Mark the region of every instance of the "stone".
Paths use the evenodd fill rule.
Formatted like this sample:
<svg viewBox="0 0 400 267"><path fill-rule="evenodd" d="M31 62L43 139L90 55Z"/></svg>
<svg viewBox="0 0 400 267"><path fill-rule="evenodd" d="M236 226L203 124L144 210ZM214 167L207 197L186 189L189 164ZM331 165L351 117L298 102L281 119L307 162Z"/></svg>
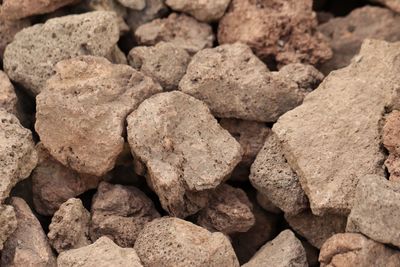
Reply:
<svg viewBox="0 0 400 267"><path fill-rule="evenodd" d="M239 264L228 238L220 232L212 233L203 228L186 221L177 218L167 217L154 220L146 225L139 235L134 247L144 266L184 267L189 266L197 267L204 266L239 267Z"/></svg>
<svg viewBox="0 0 400 267"><path fill-rule="evenodd" d="M282 210L275 206L267 196L259 192L257 192L256 199L257 199L257 203L265 210L272 213L279 214L283 211Z"/></svg>
<svg viewBox="0 0 400 267"><path fill-rule="evenodd" d="M279 75L295 82L302 91L306 94L316 89L323 80L326 77L314 67L310 65L298 63L292 63L294 64L289 64L282 67L279 71Z"/></svg>
<svg viewBox="0 0 400 267"><path fill-rule="evenodd" d="M16 117L18 115L17 108L18 101L16 93L14 87L7 76L3 71L0 71L0 108L3 109L9 113L13 113Z"/></svg>
<svg viewBox="0 0 400 267"><path fill-rule="evenodd" d="M247 232L255 223L255 217L252 211L252 205L243 189L233 187L226 184L222 184L213 192L208 205L206 208L199 212L197 219L197 224L213 232L216 231L221 232L228 235L237 232Z"/></svg>
<svg viewBox="0 0 400 267"><path fill-rule="evenodd" d="M22 30L24 28L30 26L30 21L26 19L20 20L5 20L3 17L2 19L0 14L0 58L3 59L4 52L7 45L13 41L15 34Z"/></svg>
<svg viewBox="0 0 400 267"><path fill-rule="evenodd" d="M385 165L387 168L389 175L390 173L389 180L394 181L400 182L400 156L394 154L390 154L386 160L385 161Z"/></svg>
<svg viewBox="0 0 400 267"><path fill-rule="evenodd" d="M357 54L358 54L362 43L366 38L385 40L391 42L400 41L400 33L397 26L400 24L400 16L387 9L378 7L369 6L365 6L360 8L354 9L351 13L344 17L338 17L331 19L327 22L319 26L318 30L326 36L333 51L333 57L320 66L320 70L326 74L334 70L342 68L350 64L352 58Z"/></svg>
<svg viewBox="0 0 400 267"><path fill-rule="evenodd" d="M51 246L59 253L72 249L75 249L92 244L89 238L89 230L90 214L84 207L80 199L72 198L61 205L58 211L54 215L49 226L49 231L48 236Z"/></svg>
<svg viewBox="0 0 400 267"><path fill-rule="evenodd" d="M399 256L400 254L394 250L384 246L384 245L367 238L361 234L349 233L344 233L342 234L337 234L328 239L323 245L320 252L319 260L321 264L321 267L343 267L352 266L367 267L371 266L380 267L387 267L393 256Z"/></svg>
<svg viewBox="0 0 400 267"><path fill-rule="evenodd" d="M299 176L300 183L309 199L312 212L316 215L331 213L346 215L350 212L354 198L356 184L368 174L385 174L382 164L384 160L384 153L381 147L381 121L387 105L395 95L395 84L400 83L400 78L398 74L400 70L400 43L389 43L377 40L366 40L363 45L360 53L348 67L331 73L320 85L317 89L307 95L302 105L288 112L279 118L273 129L282 145L284 155L290 165Z"/></svg>
<svg viewBox="0 0 400 267"><path fill-rule="evenodd" d="M263 59L276 61L279 67L291 63L304 63L315 65L323 62L327 60L332 56L332 52L326 39L321 33L317 31L317 22L316 15L312 10L312 0L263 0L259 1L247 0L233 0L226 13L220 21L218 29L218 40L220 44L240 42L247 44L252 48L256 55Z"/></svg>
<svg viewBox="0 0 400 267"><path fill-rule="evenodd" d="M57 266L60 267L107 267L111 266L116 267L143 267L134 249L132 248L122 248L117 245L110 239L104 236L99 239L93 244L80 248L67 251L60 254L57 260Z"/></svg>
<svg viewBox="0 0 400 267"><path fill-rule="evenodd" d="M386 116L385 121L385 123L382 130L382 140L383 144L390 154L399 155L400 155L400 111L396 110L394 110Z"/></svg>
<svg viewBox="0 0 400 267"><path fill-rule="evenodd" d="M128 59L130 65L137 70L150 77L161 85L165 91L169 91L176 90L180 81L186 72L187 67L191 59L188 53L182 48L172 43L161 42L153 46L149 47L143 46L135 47L129 52Z"/></svg>
<svg viewBox="0 0 400 267"><path fill-rule="evenodd" d="M130 30L131 28L132 33L134 33L138 27L151 21L157 18L159 18L167 14L168 14L168 9L166 5L164 4L164 0L146 0L146 6L143 10L137 11L139 10L131 10L133 9L128 10L128 15L126 21L129 26Z"/></svg>
<svg viewBox="0 0 400 267"><path fill-rule="evenodd" d="M249 179L251 183L260 193L264 195L277 207L287 214L295 215L308 208L309 205L308 200L300 184L298 176L292 169L287 162L283 153L282 147L276 135L272 132L267 138L263 147L258 154L251 168L251 172Z"/></svg>
<svg viewBox="0 0 400 267"><path fill-rule="evenodd" d="M38 143L36 146L37 153L39 158L37 167L32 171L32 194L35 211L42 215L49 216L54 214L64 202L71 198L76 197L89 190L97 188L98 184L102 179L102 177L92 176L93 175L80 174L66 167L53 158L44 147L42 143Z"/></svg>
<svg viewBox="0 0 400 267"><path fill-rule="evenodd" d="M46 82L46 86L36 98L37 108L35 128L39 135L44 146L54 158L66 166L78 172L98 176L102 176L113 168L118 155L122 152L124 143L123 133L126 116L132 111L145 99L153 94L161 91L161 87L148 77L128 66L112 64L104 58L89 56L84 56L58 62L55 68L56 74Z"/></svg>
<svg viewBox="0 0 400 267"><path fill-rule="evenodd" d="M289 230L285 230L279 234L276 238L269 242L264 245L253 257L250 261L242 266L245 267L254 267L265 266L284 267L290 266L303 267L308 267L307 261L306 254L305 250L300 241L295 237L294 233Z"/></svg>
<svg viewBox="0 0 400 267"><path fill-rule="evenodd" d="M347 221L346 232L352 232L361 233L370 238L380 243L389 244L400 247L400 225L397 223L400 218L400 183L386 180L383 176L373 175L367 175L361 179L357 186L353 207Z"/></svg>
<svg viewBox="0 0 400 267"><path fill-rule="evenodd" d="M116 45L119 39L119 30L115 12L98 11L96 12L90 12L79 15L71 15L47 20L44 24L37 24L31 27L26 28L16 34L14 40L8 45L4 55L4 68L11 80L20 84L28 90L32 95L37 95L45 86L45 81L54 74L54 65L60 61L74 57L84 55L90 55L111 58L115 57L116 49Z"/></svg>
<svg viewBox="0 0 400 267"><path fill-rule="evenodd" d="M122 247L133 247L139 233L147 223L160 216L152 202L145 194L135 187L131 186L114 185L104 182L99 185L96 195L93 198L91 211L90 238L94 241L103 236L107 236L117 244Z"/></svg>
<svg viewBox="0 0 400 267"><path fill-rule="evenodd" d="M166 4L175 11L182 12L189 14L195 18L200 21L207 22L211 22L218 21L224 14L231 0L172 0L166 0Z"/></svg>
<svg viewBox="0 0 400 267"><path fill-rule="evenodd" d="M12 206L6 205L0 205L0 252L3 248L3 245L11 234L16 230L17 226L17 220L14 209Z"/></svg>
<svg viewBox="0 0 400 267"><path fill-rule="evenodd" d="M133 112L128 117L128 140L133 155L147 166L147 180L151 187L157 194L163 207L168 213L178 217L184 217L194 214L207 205L207 191L215 188L229 177L230 173L241 160L242 151L240 145L227 131L222 128L211 114L207 106L202 102L188 95L177 91L158 94L146 100Z"/></svg>
<svg viewBox="0 0 400 267"><path fill-rule="evenodd" d="M0 204L4 202L15 185L29 176L31 172L35 167L37 163L37 154L35 149L31 131L23 127L15 116L7 112L3 109L0 109L0 190Z"/></svg>
<svg viewBox="0 0 400 267"><path fill-rule="evenodd" d="M156 19L140 26L136 29L135 34L136 39L139 44L148 46L156 44L161 41L170 42L181 48L185 49L188 53L193 54L205 48L212 47L214 39L214 37L211 26L205 23L198 22L198 21L191 17L181 14L172 13L166 18L160 19Z"/></svg>
<svg viewBox="0 0 400 267"><path fill-rule="evenodd" d="M316 216L311 213L311 211L305 211L301 213L296 215L285 215L285 219L294 231L305 238L310 244L317 248L321 248L322 245L327 239L336 234L345 232L347 218L344 216L332 214L326 214L323 216Z"/></svg>
<svg viewBox="0 0 400 267"><path fill-rule="evenodd" d="M384 5L394 11L400 13L400 0L369 0L372 2L378 3Z"/></svg>
<svg viewBox="0 0 400 267"><path fill-rule="evenodd" d="M47 267L56 267L56 259L52 251L41 225L29 207L23 199L15 197L10 200L10 205L14 208L17 220L17 227L13 234L8 239L5 243L2 252L0 266L24 266Z"/></svg>
<svg viewBox="0 0 400 267"><path fill-rule="evenodd" d="M146 0L118 0L119 3L128 8L136 10L143 10L146 6Z"/></svg>

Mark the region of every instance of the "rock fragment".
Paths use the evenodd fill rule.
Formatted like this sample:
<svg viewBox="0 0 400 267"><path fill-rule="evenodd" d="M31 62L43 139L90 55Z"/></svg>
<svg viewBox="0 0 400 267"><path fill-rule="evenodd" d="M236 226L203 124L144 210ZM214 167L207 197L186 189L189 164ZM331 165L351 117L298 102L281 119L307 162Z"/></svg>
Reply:
<svg viewBox="0 0 400 267"><path fill-rule="evenodd" d="M388 114L385 119L385 123L383 128L382 133L383 144L388 151L389 151L389 155L385 162L385 166L386 166L390 175L389 179L393 181L400 181L400 111L395 110Z"/></svg>
<svg viewBox="0 0 400 267"><path fill-rule="evenodd" d="M257 203L265 210L272 213L278 214L282 212L282 210L281 210L272 203L267 196L259 192L257 192L256 199L257 199Z"/></svg>
<svg viewBox="0 0 400 267"><path fill-rule="evenodd" d="M136 10L143 10L145 8L146 4L146 0L118 0L119 3L128 8Z"/></svg>
<svg viewBox="0 0 400 267"><path fill-rule="evenodd" d="M3 57L4 51L7 45L13 41L15 34L22 30L24 28L30 26L30 24L29 20L25 19L21 20L6 20L0 16L0 58L3 59Z"/></svg>
<svg viewBox="0 0 400 267"><path fill-rule="evenodd" d="M186 267L187 266L212 266L231 267L240 266L228 238L221 233L212 233L203 228L181 219L164 217L148 223L140 233L134 247L144 266Z"/></svg>
<svg viewBox="0 0 400 267"><path fill-rule="evenodd" d="M6 205L0 205L0 252L3 248L3 245L11 234L16 230L17 226L17 220L14 209L12 206Z"/></svg>
<svg viewBox="0 0 400 267"><path fill-rule="evenodd" d="M111 64L108 60L99 57L85 56L59 62L55 68L56 74L47 81L46 88L37 97L37 119L35 127L43 144L52 156L66 166L78 172L99 176L103 175L114 167L116 159L123 149L124 141L122 134L124 130L124 122L127 115L133 110L145 99L153 94L161 91L161 87L153 82L151 78L147 77L128 66Z"/></svg>
<svg viewBox="0 0 400 267"><path fill-rule="evenodd" d="M137 11L139 10L128 10L127 23L132 31L134 33L138 27L164 15L168 14L168 9L164 3L164 0L146 0L146 6L143 10Z"/></svg>
<svg viewBox="0 0 400 267"><path fill-rule="evenodd" d="M3 71L0 71L0 108L3 109L9 113L11 113L17 116L17 105L18 101L16 93L14 87L7 76Z"/></svg>
<svg viewBox="0 0 400 267"><path fill-rule="evenodd" d="M389 8L398 13L400 13L400 1L398 0L369 0L372 2L379 3L384 5Z"/></svg>
<svg viewBox="0 0 400 267"><path fill-rule="evenodd" d="M167 0L166 4L174 10L180 12L184 12L189 14L195 18L200 21L207 22L211 22L219 20L224 14L231 0L204 0L206 1L200 0Z"/></svg>

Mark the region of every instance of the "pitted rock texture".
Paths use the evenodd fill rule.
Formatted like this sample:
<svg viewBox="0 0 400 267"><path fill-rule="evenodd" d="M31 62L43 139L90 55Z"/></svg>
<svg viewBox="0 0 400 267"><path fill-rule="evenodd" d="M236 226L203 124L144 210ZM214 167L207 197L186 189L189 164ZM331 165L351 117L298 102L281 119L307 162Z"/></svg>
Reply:
<svg viewBox="0 0 400 267"><path fill-rule="evenodd" d="M34 95L38 94L45 86L45 81L54 74L54 65L59 61L82 55L89 55L106 57L112 60L116 52L116 44L119 38L119 29L115 13L102 11L85 13L80 15L72 15L50 19L43 24L38 24L24 29L15 35L14 41L8 45L4 55L4 68L10 79L22 85Z"/></svg>
<svg viewBox="0 0 400 267"><path fill-rule="evenodd" d="M160 19L156 19L137 28L135 32L135 36L139 44L144 45L154 45L161 41L170 42L181 48L185 49L188 53L193 54L205 48L212 47L214 39L214 37L211 26L205 23L198 22L198 21L191 17L181 14L172 13L166 18Z"/></svg>
<svg viewBox="0 0 400 267"><path fill-rule="evenodd" d="M382 132L382 141L385 148L389 151L389 155L385 162L385 166L386 166L390 175L389 179L393 181L400 181L400 111L395 110L388 114L385 119L385 123Z"/></svg>
<svg viewBox="0 0 400 267"><path fill-rule="evenodd" d="M283 115L273 127L273 130L282 144L284 154L290 165L299 176L301 185L309 199L312 211L315 215L321 215L325 213L333 213L347 215L351 210L357 183L368 174L384 174L383 166L384 154L380 146L381 141L380 126L386 104L390 102L395 92L395 84L400 83L400 43L388 43L384 41L368 40L363 43L360 54L355 58L350 66L332 73L324 80L318 88L307 96L302 105Z"/></svg>
<svg viewBox="0 0 400 267"><path fill-rule="evenodd" d="M114 167L116 159L123 149L124 140L123 135L125 117L145 99L153 94L161 91L161 87L150 78L125 65L116 65L103 58L89 56L85 56L59 62L55 68L56 74L47 81L46 88L37 97L37 119L35 127L43 144L52 156L66 166L80 173L85 173L97 176L103 175Z"/></svg>
<svg viewBox="0 0 400 267"><path fill-rule="evenodd" d="M219 20L224 14L231 0L166 0L166 4L174 10L180 12L184 12L189 14L195 18L200 21L207 22L211 22Z"/></svg>
<svg viewBox="0 0 400 267"><path fill-rule="evenodd" d="M332 56L332 52L324 36L316 30L317 26L316 16L312 9L312 0L263 0L259 1L249 0L233 0L227 12L220 21L218 32L218 40L220 44L240 42L248 44L259 57L266 59L273 59L281 66L291 63L305 63L314 65L325 61Z"/></svg>
<svg viewBox="0 0 400 267"><path fill-rule="evenodd" d="M17 220L15 212L13 207L8 205L0 205L0 252L3 248L3 245L11 234L16 230L17 226Z"/></svg>
<svg viewBox="0 0 400 267"><path fill-rule="evenodd" d="M90 238L94 241L102 236L106 236L113 240L118 245L122 247L133 247L139 233L147 223L160 216L150 199L142 192L138 189L132 186L113 185L103 181L99 186L97 192L92 201L90 233Z"/></svg>
<svg viewBox="0 0 400 267"><path fill-rule="evenodd" d="M0 71L0 108L4 110L17 116L17 105L18 101L16 93L14 87L7 76L3 71Z"/></svg>
<svg viewBox="0 0 400 267"><path fill-rule="evenodd" d="M128 118L128 139L133 155L146 165L148 182L159 197L164 209L175 216L182 217L195 213L207 205L206 190L213 189L226 179L241 159L242 151L238 142L225 130L219 125L204 103L190 96L180 92L175 91L158 94L144 101Z"/></svg>
<svg viewBox="0 0 400 267"><path fill-rule="evenodd" d="M162 86L165 91L176 90L180 81L185 74L186 70L191 58L187 52L182 48L172 43L161 42L151 47L139 46L141 47L135 47L129 52L128 59L130 65L137 70L152 78Z"/></svg>
<svg viewBox="0 0 400 267"><path fill-rule="evenodd" d="M139 10L128 10L128 15L126 21L130 28L132 32L133 33L134 33L136 29L140 26L149 22L157 18L159 18L167 14L168 14L168 9L166 5L164 4L164 0L146 0L146 6L143 10L137 11Z"/></svg>
<svg viewBox="0 0 400 267"><path fill-rule="evenodd" d="M143 267L134 249L132 248L122 248L117 245L110 239L104 236L91 245L80 248L67 251L60 254L57 260L57 266L60 267L111 267Z"/></svg>
<svg viewBox="0 0 400 267"><path fill-rule="evenodd" d="M146 0L118 0L118 2L122 4L124 6L131 9L138 10L143 10L145 8L146 4Z"/></svg>
<svg viewBox="0 0 400 267"><path fill-rule="evenodd" d="M218 267L238 267L239 265L235 254L228 238L220 232L212 233L203 228L186 221L176 218L163 217L148 223L140 233L134 247L144 266L186 267L189 266L198 267L203 266Z"/></svg>
<svg viewBox="0 0 400 267"><path fill-rule="evenodd" d="M387 7L398 13L400 13L400 0L369 0L372 2L379 3L386 6Z"/></svg>
<svg viewBox="0 0 400 267"><path fill-rule="evenodd" d="M2 19L0 14L0 58L3 59L4 52L7 45L12 42L16 33L20 31L24 28L30 26L30 24L29 20L25 19L21 20L11 20L13 21Z"/></svg>

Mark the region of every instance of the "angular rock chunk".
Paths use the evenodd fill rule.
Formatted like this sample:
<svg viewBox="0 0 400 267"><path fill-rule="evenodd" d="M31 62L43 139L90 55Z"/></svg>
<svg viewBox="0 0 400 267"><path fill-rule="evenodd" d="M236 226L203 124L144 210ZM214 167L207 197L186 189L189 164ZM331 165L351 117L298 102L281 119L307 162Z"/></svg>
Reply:
<svg viewBox="0 0 400 267"><path fill-rule="evenodd" d="M398 30L398 26L400 23L400 16L384 8L368 6L355 9L350 14L345 17L340 17L334 18L323 24L318 27L319 31L323 33L328 39L333 51L333 57L329 60L321 65L320 70L327 74L331 71L344 67L350 64L352 58L359 52L362 42L368 38L379 39L392 42L396 41L400 41L400 33Z"/></svg>
<svg viewBox="0 0 400 267"><path fill-rule="evenodd" d="M400 43L388 43L376 40L366 40L363 45L360 53L350 66L332 73L324 80L318 88L307 96L302 105L280 117L273 129L281 142L286 159L299 176L301 184L310 201L312 212L317 215L332 213L347 215L350 211L353 202L356 184L367 174L384 174L382 166L384 154L380 147L380 122L384 113L386 104L390 102L394 89L394 85L400 83L400 77L398 73L400 69Z"/></svg>
<svg viewBox="0 0 400 267"><path fill-rule="evenodd" d="M307 262L306 253L302 244L295 236L290 230L285 230L279 234L276 238L269 242L264 245L254 256L250 261L242 266L245 267L252 267L267 266L282 267L293 266L304 267L308 266Z"/></svg>
<svg viewBox="0 0 400 267"><path fill-rule="evenodd" d="M12 206L4 205L0 205L0 251L3 249L3 245L11 234L16 230L17 226L17 220L14 209Z"/></svg>
<svg viewBox="0 0 400 267"><path fill-rule="evenodd" d="M3 57L4 51L7 45L12 42L16 33L20 31L24 28L30 26L30 22L26 19L22 20L17 20L9 21L11 20L6 20L0 16L0 58L3 59Z"/></svg>
<svg viewBox="0 0 400 267"><path fill-rule="evenodd" d="M147 223L160 216L150 199L142 192L138 189L132 186L113 185L103 181L99 186L96 194L93 199L91 213L90 236L93 242L102 236L107 236L111 239L118 245L122 247L133 247L139 233Z"/></svg>
<svg viewBox="0 0 400 267"><path fill-rule="evenodd" d="M312 9L312 0L263 0L259 1L245 0L233 0L227 12L221 20L218 29L218 40L220 44L240 42L248 44L259 57L267 59L269 58L275 60L280 66L292 63L306 63L314 65L325 61L333 55L328 43L323 35L316 30L317 26L316 16Z"/></svg>
<svg viewBox="0 0 400 267"><path fill-rule="evenodd" d="M50 19L43 24L37 24L21 31L15 36L14 40L7 48L4 54L4 68L10 79L22 85L34 95L38 94L44 88L46 80L54 74L54 65L59 61L82 55L91 55L105 57L112 59L116 49L116 44L119 38L119 30L115 13L102 11L85 13L80 15L72 15L58 18Z"/></svg>
<svg viewBox="0 0 400 267"><path fill-rule="evenodd" d="M144 266L186 267L187 266L211 266L232 267L239 266L236 256L230 243L228 238L221 233L212 233L203 228L181 219L164 217L148 223L139 235L134 247Z"/></svg>
<svg viewBox="0 0 400 267"><path fill-rule="evenodd" d="M135 47L130 51L128 56L129 64L134 68L157 81L161 85L165 91L169 91L177 89L180 81L186 72L187 66L191 59L189 55L183 48L179 47L172 43L161 42L151 47Z"/></svg>
<svg viewBox="0 0 400 267"><path fill-rule="evenodd" d="M118 2L122 4L122 5L131 9L138 10L143 10L145 8L146 4L146 0L118 0Z"/></svg>
<svg viewBox="0 0 400 267"><path fill-rule="evenodd" d="M52 251L42 227L37 219L33 214L31 210L24 200L20 198L12 197L10 203L14 208L17 219L17 228L5 243L2 252L0 266L19 266L56 267L56 259Z"/></svg>
<svg viewBox="0 0 400 267"><path fill-rule="evenodd" d="M143 267L134 249L132 248L122 248L117 245L110 239L104 236L99 239L94 243L85 247L80 248L67 251L60 254L57 260L57 266L60 267L111 267L109 266L118 267Z"/></svg>
<svg viewBox="0 0 400 267"><path fill-rule="evenodd" d="M17 116L17 103L18 101L16 93L14 87L7 76L3 71L0 71L0 108L4 110Z"/></svg>
<svg viewBox="0 0 400 267"><path fill-rule="evenodd" d="M91 244L89 237L89 231L90 213L84 208L81 199L71 198L60 206L59 210L53 216L49 229L48 237L53 248L59 253L68 250L83 247Z"/></svg>
<svg viewBox="0 0 400 267"><path fill-rule="evenodd" d="M216 21L220 19L224 14L231 0L171 0L167 0L166 3L172 9L176 11L188 13L199 21L210 22Z"/></svg>
<svg viewBox="0 0 400 267"><path fill-rule="evenodd" d="M168 9L164 3L164 0L146 0L146 7L142 10L138 11L136 10L129 10L126 22L133 33L135 32L135 31L138 27L155 19L161 17L166 14L168 14Z"/></svg>
<svg viewBox="0 0 400 267"><path fill-rule="evenodd" d="M37 155L32 138L32 134L31 131L23 127L15 116L0 108L0 186L0 205L7 198L12 188L19 182L29 176L31 172L37 164Z"/></svg>
<svg viewBox="0 0 400 267"><path fill-rule="evenodd" d="M346 233L342 234L337 234L328 239L323 245L320 252L319 260L321 264L321 267L336 266L334 267L363 266L387 267L391 260L391 257L400 255L399 253L392 249L385 247L384 245L369 239L360 234Z"/></svg>
<svg viewBox="0 0 400 267"><path fill-rule="evenodd" d="M207 24L198 22L197 20L183 14L172 13L168 18L160 19L156 19L137 28L135 32L135 36L139 44L144 45L154 45L161 41L170 42L184 49L191 54L193 54L205 48L212 47L214 39L214 37L211 26Z"/></svg>
<svg viewBox="0 0 400 267"><path fill-rule="evenodd" d="M389 179L393 181L400 181L400 111L394 110L386 117L385 122L382 133L383 144L388 151L389 151L389 155L385 162L385 166L386 166L390 175Z"/></svg>
<svg viewBox="0 0 400 267"><path fill-rule="evenodd" d="M386 6L396 12L400 13L400 0L371 0L369 1L374 2L382 4Z"/></svg>
<svg viewBox="0 0 400 267"><path fill-rule="evenodd" d="M226 179L241 159L242 152L240 146L232 136L218 124L204 103L194 98L180 92L175 91L156 95L144 101L128 118L128 139L133 155L146 165L148 182L159 197L164 209L175 216L182 217L195 213L207 205L207 197L204 201L205 190L214 189L225 179Z"/></svg>
<svg viewBox="0 0 400 267"><path fill-rule="evenodd" d="M125 117L145 99L153 94L161 91L161 87L150 79L127 65L115 65L103 58L89 56L85 56L59 62L55 67L56 74L47 82L46 87L37 98L37 119L35 127L43 144L52 156L66 166L80 173L85 173L97 176L103 175L114 167L116 159L123 149L124 141L123 134Z"/></svg>

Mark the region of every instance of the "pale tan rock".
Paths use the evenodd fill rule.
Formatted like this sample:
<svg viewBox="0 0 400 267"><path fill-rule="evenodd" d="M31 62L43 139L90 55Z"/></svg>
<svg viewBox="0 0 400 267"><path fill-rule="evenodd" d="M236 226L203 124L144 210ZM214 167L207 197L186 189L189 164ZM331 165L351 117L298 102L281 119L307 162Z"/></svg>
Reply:
<svg viewBox="0 0 400 267"><path fill-rule="evenodd" d="M369 0L372 2L379 3L384 5L396 12L399 13L400 13L400 0Z"/></svg>
<svg viewBox="0 0 400 267"><path fill-rule="evenodd" d="M118 0L119 3L128 8L136 10L143 10L146 6L146 0Z"/></svg>
<svg viewBox="0 0 400 267"><path fill-rule="evenodd" d="M228 238L219 232L213 233L191 223L177 218L171 218L166 217L149 222L139 235L134 247L144 266L184 267L190 266L231 267L239 266L236 256L230 243Z"/></svg>
<svg viewBox="0 0 400 267"><path fill-rule="evenodd" d="M17 105L18 101L16 93L14 87L7 76L3 71L0 71L0 108L4 109L4 110L17 116Z"/></svg>
<svg viewBox="0 0 400 267"><path fill-rule="evenodd" d="M134 249L132 248L122 248L117 245L110 239L106 237L102 237L91 245L84 247L67 251L60 254L57 260L57 266L60 267L111 267L143 267Z"/></svg>
<svg viewBox="0 0 400 267"><path fill-rule="evenodd" d="M3 248L3 245L11 234L16 230L17 226L17 220L14 209L12 206L6 205L0 205L0 252Z"/></svg>
<svg viewBox="0 0 400 267"><path fill-rule="evenodd" d="M22 30L24 28L30 26L30 21L26 19L20 20L7 20L3 19L0 14L0 58L3 59L3 57L4 51L7 45L13 41L15 34Z"/></svg>
<svg viewBox="0 0 400 267"><path fill-rule="evenodd" d="M146 0L146 7L142 10L139 11L135 10L128 10L128 14L127 19L126 21L130 28L132 32L133 33L134 33L136 29L140 26L149 22L157 18L159 18L167 14L168 14L168 9L166 5L164 4L164 0Z"/></svg>
<svg viewBox="0 0 400 267"><path fill-rule="evenodd" d="M124 130L124 122L127 115L133 110L145 99L153 94L161 91L161 87L150 79L127 65L116 65L100 57L85 56L59 62L55 68L56 74L47 81L46 87L37 97L36 129L44 146L52 156L66 166L80 173L85 173L97 176L103 175L114 167L116 159L123 149L124 141L122 134Z"/></svg>
<svg viewBox="0 0 400 267"><path fill-rule="evenodd" d="M211 22L219 20L224 14L231 0L166 0L166 4L175 11L188 13L195 18L200 21L207 22Z"/></svg>

